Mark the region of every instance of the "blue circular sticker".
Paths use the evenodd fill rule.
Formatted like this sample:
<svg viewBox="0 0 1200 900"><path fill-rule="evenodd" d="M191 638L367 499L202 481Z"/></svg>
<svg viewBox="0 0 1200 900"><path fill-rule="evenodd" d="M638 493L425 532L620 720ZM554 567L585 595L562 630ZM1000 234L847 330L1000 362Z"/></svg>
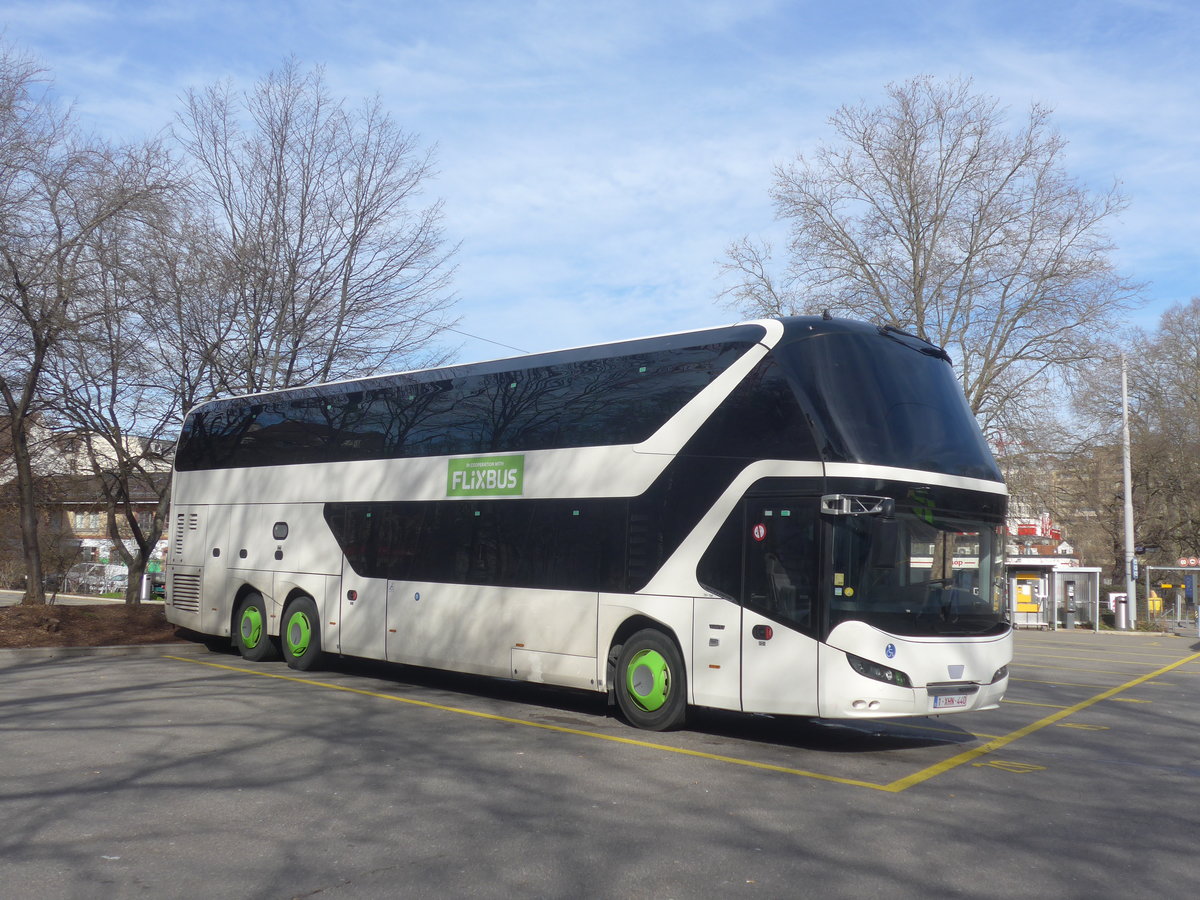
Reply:
<svg viewBox="0 0 1200 900"><path fill-rule="evenodd" d="M894 644L889 643L885 649L885 653L888 659L894 658L896 654L896 648Z"/></svg>

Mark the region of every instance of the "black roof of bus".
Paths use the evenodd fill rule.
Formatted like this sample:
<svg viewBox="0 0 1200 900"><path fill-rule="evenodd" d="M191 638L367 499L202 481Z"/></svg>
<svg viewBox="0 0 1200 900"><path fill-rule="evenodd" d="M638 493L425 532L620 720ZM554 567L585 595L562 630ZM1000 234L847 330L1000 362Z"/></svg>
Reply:
<svg viewBox="0 0 1200 900"><path fill-rule="evenodd" d="M648 352L660 352L709 344L745 342L748 346L759 341L767 334L765 319L724 326L579 347L442 367L393 372L358 378L227 397L205 401L189 410L188 417L203 409L219 408L231 403L240 405L251 399L274 400L286 397L298 400L319 395L339 395L368 390L396 379L410 379L419 383L448 380L470 375L485 375ZM775 317L785 331L777 346L822 334L849 333L883 335L921 352L950 361L944 351L929 342L890 326L879 326L856 320L816 316Z"/></svg>

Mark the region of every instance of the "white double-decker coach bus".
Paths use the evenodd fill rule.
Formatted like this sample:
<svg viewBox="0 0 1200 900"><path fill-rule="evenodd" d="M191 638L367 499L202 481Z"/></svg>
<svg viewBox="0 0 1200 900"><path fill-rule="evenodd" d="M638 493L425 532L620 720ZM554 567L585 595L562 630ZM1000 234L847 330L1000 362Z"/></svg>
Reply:
<svg viewBox="0 0 1200 900"><path fill-rule="evenodd" d="M177 450L168 565L167 618L198 633L230 637L248 661L283 657L294 669L310 669L327 653L609 692L630 724L655 731L681 725L690 706L828 718L920 716L996 707L1005 692L1013 642L1002 591L1006 487L942 350L896 329L821 317L798 317L213 401L187 414Z"/></svg>

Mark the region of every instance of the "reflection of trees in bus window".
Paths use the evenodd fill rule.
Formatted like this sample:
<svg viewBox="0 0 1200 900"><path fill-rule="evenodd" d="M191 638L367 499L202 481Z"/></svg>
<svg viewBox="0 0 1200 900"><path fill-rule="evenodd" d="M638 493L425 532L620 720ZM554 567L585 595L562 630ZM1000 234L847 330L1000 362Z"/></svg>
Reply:
<svg viewBox="0 0 1200 900"><path fill-rule="evenodd" d="M191 417L177 462L180 469L440 455L636 443L647 438L747 350L747 344L739 341L473 375L422 380L422 375L398 375L367 382L292 391L271 402L247 406L246 400L221 401Z"/></svg>

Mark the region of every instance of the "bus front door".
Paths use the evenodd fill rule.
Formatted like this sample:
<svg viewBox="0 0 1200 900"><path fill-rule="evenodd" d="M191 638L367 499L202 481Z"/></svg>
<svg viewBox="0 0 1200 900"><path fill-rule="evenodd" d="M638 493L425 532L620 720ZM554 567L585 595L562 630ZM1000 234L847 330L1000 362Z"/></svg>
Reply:
<svg viewBox="0 0 1200 900"><path fill-rule="evenodd" d="M817 715L817 642L815 638L817 589L820 582L820 522L817 498L776 497L749 498L745 501L742 594L742 709L747 712L795 715Z"/></svg>

